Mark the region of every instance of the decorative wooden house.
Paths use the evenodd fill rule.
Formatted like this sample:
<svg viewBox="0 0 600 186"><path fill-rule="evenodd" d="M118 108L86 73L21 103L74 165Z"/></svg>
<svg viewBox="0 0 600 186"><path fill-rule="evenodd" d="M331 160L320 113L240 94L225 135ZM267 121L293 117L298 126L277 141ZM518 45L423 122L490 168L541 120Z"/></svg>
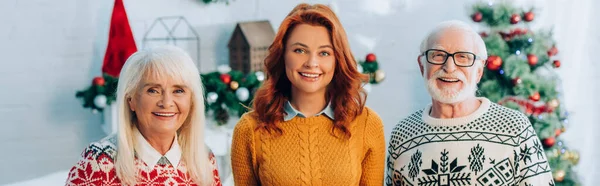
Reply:
<svg viewBox="0 0 600 186"><path fill-rule="evenodd" d="M247 73L258 71L263 71L264 66L263 62L268 52L268 48L272 43L275 37L275 33L269 21L262 21L242 22L238 23L231 37L228 45L230 62L228 63L232 69Z"/></svg>

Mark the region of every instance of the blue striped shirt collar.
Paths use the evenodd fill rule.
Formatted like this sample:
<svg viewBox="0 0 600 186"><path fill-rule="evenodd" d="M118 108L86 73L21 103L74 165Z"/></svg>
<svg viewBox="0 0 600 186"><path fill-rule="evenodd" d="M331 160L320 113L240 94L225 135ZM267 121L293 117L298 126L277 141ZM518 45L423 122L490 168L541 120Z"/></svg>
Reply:
<svg viewBox="0 0 600 186"><path fill-rule="evenodd" d="M303 118L306 118L306 116L302 113L294 108L293 107L290 102L291 101L286 101L284 108L285 114L286 114L284 117L284 121L288 121L292 119L297 116L299 116ZM318 115L324 114L331 119L334 120L334 114L333 110L331 106L331 102L329 102L327 106L320 112L315 115L316 116L320 116Z"/></svg>

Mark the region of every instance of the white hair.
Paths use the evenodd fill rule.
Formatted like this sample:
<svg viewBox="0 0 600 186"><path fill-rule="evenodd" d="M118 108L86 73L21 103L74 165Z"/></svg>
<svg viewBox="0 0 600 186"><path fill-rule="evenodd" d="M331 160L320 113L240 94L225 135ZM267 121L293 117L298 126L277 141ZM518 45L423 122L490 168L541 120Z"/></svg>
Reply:
<svg viewBox="0 0 600 186"><path fill-rule="evenodd" d="M439 23L427 36L421 43L420 50L421 58L425 51L434 47L439 47L438 40L441 33L450 30L455 30L465 34L466 37L471 39L465 39L464 42L472 42L473 52L476 56L476 59L481 60L481 62L476 62L473 67L479 70L482 70L484 62L487 58L487 50L484 42L480 35L467 24L461 21L453 20ZM424 74L423 72L424 79L428 92L434 99L443 103L448 103L450 104L463 101L476 94L477 88L477 82L471 82L460 90L454 92L450 90L443 89L443 87L436 87L434 79L443 75L446 76L451 76L457 78L466 83L466 78L462 73L455 71L450 74L440 71L435 72L432 78L428 79L427 76L428 72L428 68L424 68ZM475 81L477 74L472 72L470 80ZM421 59L420 61L422 66L426 66L426 59Z"/></svg>
<svg viewBox="0 0 600 186"><path fill-rule="evenodd" d="M186 166L188 174L193 178L196 183L206 185L213 182L211 167L209 163L209 154L204 142L204 129L205 113L203 91L200 74L192 59L186 52L179 48L172 46L162 46L136 52L127 59L120 74L117 90L117 98L116 105L118 110L117 153L115 161L115 166L117 174L122 183L126 185L134 185L137 181L139 171L136 167L135 161L134 148L138 143L135 139L134 132L137 128L135 122L137 119L129 107L128 99L135 95L135 91L141 86L142 79L150 75L161 78L173 78L182 82L192 90L192 104L189 116L178 130L177 140L181 147L182 151L182 159Z"/></svg>
<svg viewBox="0 0 600 186"><path fill-rule="evenodd" d="M449 21L445 21L438 24L424 39L421 43L420 48L420 54L423 54L426 50L431 49L437 40L439 35L444 31L449 30L458 30L466 34L471 37L471 40L465 40L465 42L473 42L473 47L475 45L474 52L478 59L485 60L488 56L486 47L484 42L480 35L470 26L466 23L461 21L455 20L451 20ZM478 66L483 64L477 63Z"/></svg>

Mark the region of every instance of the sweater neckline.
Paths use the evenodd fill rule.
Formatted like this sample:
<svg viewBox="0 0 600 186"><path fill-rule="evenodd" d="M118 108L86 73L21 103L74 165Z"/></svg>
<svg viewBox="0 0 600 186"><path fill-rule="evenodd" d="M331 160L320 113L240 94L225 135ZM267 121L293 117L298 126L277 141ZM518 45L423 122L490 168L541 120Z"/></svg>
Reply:
<svg viewBox="0 0 600 186"><path fill-rule="evenodd" d="M468 115L456 118L451 118L445 119L435 118L430 116L430 112L433 104L429 104L423 111L422 116L422 120L427 124L434 126L453 126L464 125L474 121L479 118L489 110L491 103L489 99L482 97L476 97L481 103L478 109L477 109L472 113Z"/></svg>

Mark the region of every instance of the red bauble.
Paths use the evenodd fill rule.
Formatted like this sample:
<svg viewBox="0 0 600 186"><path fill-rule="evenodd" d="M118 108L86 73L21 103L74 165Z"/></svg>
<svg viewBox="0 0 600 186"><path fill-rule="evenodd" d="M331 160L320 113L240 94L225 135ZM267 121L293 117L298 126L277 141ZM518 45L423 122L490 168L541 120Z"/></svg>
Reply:
<svg viewBox="0 0 600 186"><path fill-rule="evenodd" d="M544 147L549 148L553 146L554 145L556 141L554 137L548 137L550 138L543 139L543 143Z"/></svg>
<svg viewBox="0 0 600 186"><path fill-rule="evenodd" d="M516 14L513 14L510 19L510 23L513 24L517 24L521 19L520 15Z"/></svg>
<svg viewBox="0 0 600 186"><path fill-rule="evenodd" d="M554 46L552 46L548 51L548 53L547 51L549 57L553 56L557 54L558 54L558 49Z"/></svg>
<svg viewBox="0 0 600 186"><path fill-rule="evenodd" d="M530 99L534 101L539 101L540 100L540 96L539 92L535 92L535 93L529 96L529 100Z"/></svg>
<svg viewBox="0 0 600 186"><path fill-rule="evenodd" d="M514 85L517 85L522 83L522 79L521 81L520 77L517 77L512 80L512 81Z"/></svg>
<svg viewBox="0 0 600 186"><path fill-rule="evenodd" d="M376 57L373 53L369 53L366 57L366 62L372 62L376 61Z"/></svg>
<svg viewBox="0 0 600 186"><path fill-rule="evenodd" d="M500 69L500 68L502 65L502 59L498 56L497 56L491 55L493 56L489 56L486 62L487 64L487 68L494 71Z"/></svg>
<svg viewBox="0 0 600 186"><path fill-rule="evenodd" d="M226 84L229 84L231 81L231 76L228 74L221 74L220 76L220 80Z"/></svg>
<svg viewBox="0 0 600 186"><path fill-rule="evenodd" d="M528 54L527 56L529 65L533 66L537 64L538 62L538 57L536 55L532 54Z"/></svg>
<svg viewBox="0 0 600 186"><path fill-rule="evenodd" d="M560 129L556 129L555 132L555 136L558 137L562 132L562 130Z"/></svg>
<svg viewBox="0 0 600 186"><path fill-rule="evenodd" d="M484 38L488 36L489 35L485 32L481 32L479 33L482 38Z"/></svg>
<svg viewBox="0 0 600 186"><path fill-rule="evenodd" d="M483 17L482 13L481 12L477 12L472 15L472 20L475 22L481 22Z"/></svg>
<svg viewBox="0 0 600 186"><path fill-rule="evenodd" d="M529 22L533 21L534 17L534 13L530 11L531 12L526 12L523 16L523 20L527 22Z"/></svg>
<svg viewBox="0 0 600 186"><path fill-rule="evenodd" d="M104 86L105 84L105 79L102 77L95 77L93 80L92 84L95 85L100 86Z"/></svg>
<svg viewBox="0 0 600 186"><path fill-rule="evenodd" d="M553 64L555 67L555 68L559 68L561 65L561 64L560 60L555 60L554 59Z"/></svg>

